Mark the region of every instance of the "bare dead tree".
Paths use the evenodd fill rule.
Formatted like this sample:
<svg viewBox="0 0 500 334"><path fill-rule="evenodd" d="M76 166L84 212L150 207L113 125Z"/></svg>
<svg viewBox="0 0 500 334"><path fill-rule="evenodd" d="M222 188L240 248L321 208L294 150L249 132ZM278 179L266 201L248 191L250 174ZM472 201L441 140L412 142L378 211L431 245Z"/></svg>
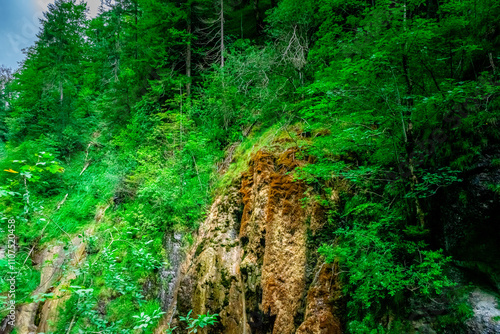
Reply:
<svg viewBox="0 0 500 334"><path fill-rule="evenodd" d="M225 7L224 0L215 0L207 7L200 4L193 6L193 14L197 17L198 24L194 27L193 32L196 37L195 44L199 47L205 48L203 63L198 65L202 68L214 64L220 64L221 67L224 67L224 59L225 45L224 40L225 36L224 32L225 16Z"/></svg>
<svg viewBox="0 0 500 334"><path fill-rule="evenodd" d="M276 38L275 43L277 49L281 55L281 64L291 64L298 73L301 86L304 82L304 68L307 63L307 57L309 50L309 41L308 34L309 28L307 25L295 23L288 29L281 34Z"/></svg>

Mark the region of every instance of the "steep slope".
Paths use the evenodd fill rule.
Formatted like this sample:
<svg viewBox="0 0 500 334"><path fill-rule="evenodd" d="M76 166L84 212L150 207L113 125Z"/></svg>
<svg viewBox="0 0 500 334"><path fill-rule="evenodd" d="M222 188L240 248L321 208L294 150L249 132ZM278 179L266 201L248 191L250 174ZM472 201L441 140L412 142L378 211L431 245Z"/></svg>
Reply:
<svg viewBox="0 0 500 334"><path fill-rule="evenodd" d="M45 245L43 249L35 253L32 257L33 265L41 270L40 284L32 295L35 299L34 301L21 305L17 311L16 320L16 325L17 333L21 334L53 332L57 329L56 325L59 319L60 312L65 306L70 296L68 289L72 282L80 274L79 270L85 261L87 256L87 245L83 238L91 236L94 232L94 226L91 226L81 235L73 237L68 245L61 242L54 244ZM109 206L100 207L96 215L95 223L98 224L109 207ZM51 295L51 298L47 298L46 295Z"/></svg>
<svg viewBox="0 0 500 334"><path fill-rule="evenodd" d="M220 324L210 328L205 333L342 333L339 319L340 301L340 285L335 274L336 268L318 261L317 255L308 248L308 234L313 234L322 227L322 211L320 206L313 202L306 205L301 203L306 185L294 180L289 173L306 161L297 159L297 150L293 148L280 152L258 151L251 159L247 171L215 200L206 219L201 225L193 247L182 266L175 294L177 299L156 333L163 332L174 313L183 315L192 309L195 314L218 311L220 315Z"/></svg>

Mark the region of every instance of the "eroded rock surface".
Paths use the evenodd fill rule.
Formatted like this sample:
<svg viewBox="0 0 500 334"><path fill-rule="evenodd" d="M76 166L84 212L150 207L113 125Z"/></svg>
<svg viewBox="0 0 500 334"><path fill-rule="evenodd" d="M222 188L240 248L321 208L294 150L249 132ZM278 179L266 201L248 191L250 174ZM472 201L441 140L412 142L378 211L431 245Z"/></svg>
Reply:
<svg viewBox="0 0 500 334"><path fill-rule="evenodd" d="M333 265L324 264L320 268L315 279L308 292L305 319L295 334L335 334L342 333L341 327L337 317L332 312L332 307L330 298L335 297L340 298L340 288L339 283L335 278L336 269Z"/></svg>
<svg viewBox="0 0 500 334"><path fill-rule="evenodd" d="M39 285L32 295L36 301L30 303L24 304L18 307L16 317L16 328L18 334L44 333L52 332L56 330L56 324L61 309L69 298L68 288L77 275L77 271L87 257L86 244L84 241L84 236L91 236L94 232L94 227L91 227L81 235L73 237L67 248L61 241L55 244L49 245L39 252L35 253L32 260L36 268L41 269L41 276ZM98 208L95 220L97 224L101 220L109 206L109 205ZM43 302L39 301L43 295L48 293L52 293L53 297L49 299L43 298Z"/></svg>
<svg viewBox="0 0 500 334"><path fill-rule="evenodd" d="M49 292L53 284L59 279L62 272L62 265L66 258L66 254L62 244L48 246L37 256L35 256L35 260L41 268L41 274L40 283L36 290L34 291L33 296L38 296ZM16 324L17 332L20 334L36 333L38 327L35 323L35 319L40 303L35 301L21 306L17 309Z"/></svg>
<svg viewBox="0 0 500 334"><path fill-rule="evenodd" d="M194 245L181 268L181 276L176 292L176 304L169 312L156 332L160 333L176 315L184 316L191 308L194 314L219 313L220 324L203 329L202 333L244 334L248 333L277 334L309 333L326 334L342 333L335 303L339 296L340 288L334 266L322 265L315 252L308 252L308 233L313 233L322 226L320 211L313 201L304 206L302 201L306 187L303 183L294 181L290 171L307 162L296 159L296 149L289 149L279 153L260 151L251 159L248 171L242 175L241 183L236 182L214 202L206 219L201 225Z"/></svg>

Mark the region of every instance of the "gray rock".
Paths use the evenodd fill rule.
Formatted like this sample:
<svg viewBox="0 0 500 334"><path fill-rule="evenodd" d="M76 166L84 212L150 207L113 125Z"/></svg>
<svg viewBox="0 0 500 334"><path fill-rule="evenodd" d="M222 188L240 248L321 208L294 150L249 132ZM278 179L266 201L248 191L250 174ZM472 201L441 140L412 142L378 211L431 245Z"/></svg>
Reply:
<svg viewBox="0 0 500 334"><path fill-rule="evenodd" d="M492 294L479 289L476 289L470 294L469 301L473 309L474 315L467 323L470 333L491 334L495 334L500 333L500 312L498 298ZM494 318L498 316L497 320Z"/></svg>

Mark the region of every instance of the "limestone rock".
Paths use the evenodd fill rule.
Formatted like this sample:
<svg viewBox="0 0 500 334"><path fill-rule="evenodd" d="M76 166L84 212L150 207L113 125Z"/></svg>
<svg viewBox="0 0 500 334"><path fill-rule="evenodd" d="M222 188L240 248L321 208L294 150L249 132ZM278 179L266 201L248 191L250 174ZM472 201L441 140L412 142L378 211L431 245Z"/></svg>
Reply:
<svg viewBox="0 0 500 334"><path fill-rule="evenodd" d="M307 233L321 228L323 217L315 202L304 208L301 200L304 196L305 184L295 181L289 172L306 162L296 158L297 149L289 149L279 153L260 151L251 159L248 171L242 175L241 186L234 185L215 200L206 219L201 225L195 242L180 269L180 279L175 293L176 301L155 332L160 334L171 321L173 326L183 326L174 320L176 315L184 315L192 309L194 314L215 313L220 315L218 325L203 329L202 334L248 334L252 333L269 334L313 334L342 333L341 325L334 302L340 293L340 285L334 272L336 268L318 261L316 252L308 252ZM308 270L309 263L318 264L317 270Z"/></svg>

